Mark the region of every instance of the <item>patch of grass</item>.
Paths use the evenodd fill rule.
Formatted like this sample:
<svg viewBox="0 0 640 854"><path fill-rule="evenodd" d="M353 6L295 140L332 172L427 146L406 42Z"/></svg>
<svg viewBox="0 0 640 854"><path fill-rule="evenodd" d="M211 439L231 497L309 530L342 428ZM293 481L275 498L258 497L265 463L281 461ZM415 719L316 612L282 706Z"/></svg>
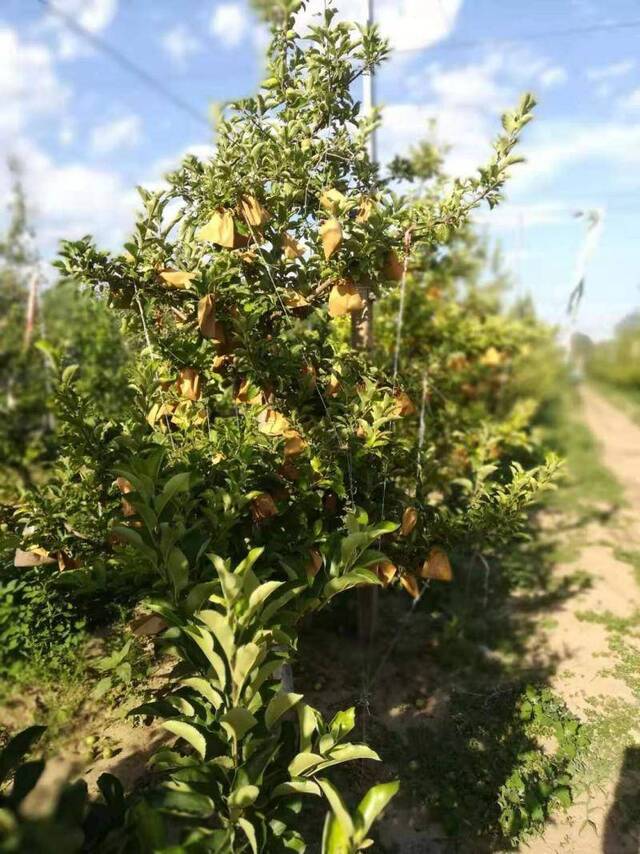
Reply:
<svg viewBox="0 0 640 854"><path fill-rule="evenodd" d="M549 496L547 505L572 515L579 514L585 522L603 515L602 504L615 508L624 504L622 487L611 472L602 464L599 445L582 419L582 409L577 391L571 387L558 395L543 414L543 429L547 443L566 460L565 479L561 489Z"/></svg>
<svg viewBox="0 0 640 854"><path fill-rule="evenodd" d="M618 546L614 548L614 557L619 561L629 564L633 569L637 583L640 585L640 549L626 549Z"/></svg>
<svg viewBox="0 0 640 854"><path fill-rule="evenodd" d="M588 745L587 735L580 723L548 689L529 686L492 691L481 695L458 692L453 694L449 711L441 721L410 728L395 749L403 767L404 789L415 804L420 801L427 806L429 814L441 824L449 837L469 843L474 839L498 843L511 845L542 828L549 815L558 808L569 806L573 799L573 775Z"/></svg>
<svg viewBox="0 0 640 854"><path fill-rule="evenodd" d="M640 626L640 612L636 612L628 618L618 616L609 611L600 612L590 611L585 611L576 613L577 618L582 621L601 625L611 632L625 632L631 630Z"/></svg>

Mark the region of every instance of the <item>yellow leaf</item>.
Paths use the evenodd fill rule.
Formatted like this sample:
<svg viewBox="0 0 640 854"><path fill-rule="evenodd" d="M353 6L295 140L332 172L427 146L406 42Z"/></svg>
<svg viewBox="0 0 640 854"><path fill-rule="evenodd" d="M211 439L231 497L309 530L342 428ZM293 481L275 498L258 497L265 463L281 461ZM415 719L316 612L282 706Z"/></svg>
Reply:
<svg viewBox="0 0 640 854"><path fill-rule="evenodd" d="M309 304L308 300L301 294L295 291L286 291L283 297L283 301L286 307L292 310L303 309L307 308Z"/></svg>
<svg viewBox="0 0 640 854"><path fill-rule="evenodd" d="M201 395L201 383L200 376L194 368L184 368L179 372L179 376L177 382L177 386L180 396L188 400L195 401L199 399Z"/></svg>
<svg viewBox="0 0 640 854"><path fill-rule="evenodd" d="M154 404L147 416L147 421L153 428L159 421L163 431L167 428L163 420L167 416L172 415L176 408L174 404L168 403L162 404Z"/></svg>
<svg viewBox="0 0 640 854"><path fill-rule="evenodd" d="M418 513L416 509L412 507L407 507L403 513L400 531L400 536L409 536L414 529L416 525L418 517Z"/></svg>
<svg viewBox="0 0 640 854"><path fill-rule="evenodd" d="M363 223L368 221L376 206L374 200L368 197L364 197L361 202L358 213L356 217L356 222Z"/></svg>
<svg viewBox="0 0 640 854"><path fill-rule="evenodd" d="M389 585L397 573L397 568L390 560L384 560L375 565L374 570L385 587Z"/></svg>
<svg viewBox="0 0 640 854"><path fill-rule="evenodd" d="M447 555L440 547L433 547L430 552L420 571L422 578L450 582L453 578L451 565Z"/></svg>
<svg viewBox="0 0 640 854"><path fill-rule="evenodd" d="M253 521L257 524L277 514L277 508L273 499L269 493L262 493L251 502L251 512Z"/></svg>
<svg viewBox="0 0 640 854"><path fill-rule="evenodd" d="M494 367L499 366L503 360L503 354L498 351L494 346L490 346L481 357L480 362L483 366Z"/></svg>
<svg viewBox="0 0 640 854"><path fill-rule="evenodd" d="M197 276L196 272L175 271L166 269L159 273L160 277L165 283L177 288L187 288L193 279Z"/></svg>
<svg viewBox="0 0 640 854"><path fill-rule="evenodd" d="M405 590L416 600L420 594L420 589L415 576L406 573L400 576L400 581Z"/></svg>
<svg viewBox="0 0 640 854"><path fill-rule="evenodd" d="M330 317L339 317L351 312L360 311L364 306L364 302L357 287L353 283L346 280L341 280L332 287L329 297L328 308Z"/></svg>
<svg viewBox="0 0 640 854"><path fill-rule="evenodd" d="M294 260L304 255L305 247L289 234L285 233L282 239L282 246L284 255L287 260Z"/></svg>
<svg viewBox="0 0 640 854"><path fill-rule="evenodd" d="M400 390L396 390L394 394L395 402L393 411L396 416L403 417L413 415L416 411L414 404L406 393L406 392Z"/></svg>
<svg viewBox="0 0 640 854"><path fill-rule="evenodd" d="M321 237L325 259L328 261L340 245L343 237L342 228L338 220L332 217L324 222L320 228L319 232Z"/></svg>
<svg viewBox="0 0 640 854"><path fill-rule="evenodd" d="M234 398L234 402L237 403L252 405L261 405L263 401L261 392L259 391L252 394L252 389L254 388L249 380L245 379L242 382Z"/></svg>
<svg viewBox="0 0 640 854"><path fill-rule="evenodd" d="M198 302L198 325L201 333L204 338L210 339L217 343L223 344L225 341L224 327L216 320L215 303L215 298L213 294L207 294Z"/></svg>
<svg viewBox="0 0 640 854"><path fill-rule="evenodd" d="M383 270L383 274L385 279L393 281L401 281L403 276L404 270L403 264L398 257L395 251L391 250L387 255Z"/></svg>
<svg viewBox="0 0 640 854"><path fill-rule="evenodd" d="M212 216L208 222L197 230L196 235L196 239L202 242L210 242L228 248L234 248L235 242L235 225L232 212L227 209L218 209Z"/></svg>
<svg viewBox="0 0 640 854"><path fill-rule="evenodd" d="M265 435L276 436L282 436L290 429L290 425L287 419L280 413L272 409L267 409L258 416L259 426L259 431Z"/></svg>
<svg viewBox="0 0 640 854"><path fill-rule="evenodd" d="M284 456L286 458L298 455L304 451L307 446L307 444L298 431L294 430L288 430L285 434L285 439Z"/></svg>
<svg viewBox="0 0 640 854"><path fill-rule="evenodd" d="M255 197L248 195L243 197L240 203L240 211L247 225L254 227L260 227L268 222L270 218L270 214L266 210Z"/></svg>
<svg viewBox="0 0 640 854"><path fill-rule="evenodd" d="M223 369L226 365L232 362L234 357L230 355L217 355L212 362L212 367L215 372Z"/></svg>
<svg viewBox="0 0 640 854"><path fill-rule="evenodd" d="M340 391L341 385L339 379L335 374L331 374L327 383L326 388L326 392L327 396L332 397L336 397Z"/></svg>
<svg viewBox="0 0 640 854"><path fill-rule="evenodd" d="M334 215L338 211L340 207L346 203L346 197L341 192L334 188L329 188L322 193L319 199L320 207Z"/></svg>

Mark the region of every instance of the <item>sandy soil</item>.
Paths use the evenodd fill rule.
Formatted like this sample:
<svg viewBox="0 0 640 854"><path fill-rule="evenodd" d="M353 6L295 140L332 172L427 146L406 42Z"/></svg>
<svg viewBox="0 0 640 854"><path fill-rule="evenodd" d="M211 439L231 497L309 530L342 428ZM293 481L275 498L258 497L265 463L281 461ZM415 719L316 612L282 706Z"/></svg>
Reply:
<svg viewBox="0 0 640 854"><path fill-rule="evenodd" d="M601 447L602 459L623 487L628 506L613 517L608 525L594 524L585 529L579 563L592 577L592 586L580 594L565 601L553 614L557 625L545 635L548 650L561 656L563 665L551 679L552 687L576 714L584 715L589 706L589 698L616 699L640 705L624 680L602 673L616 663L610 653L605 626L578 620L578 612L591 611L602 613L606 611L620 617L627 617L640 607L640 590L631 566L614 559L613 550L616 545L629 549L640 548L640 429L629 418L592 390L586 388L582 394L585 421ZM534 840L522 850L538 854L561 852L568 854L636 854L640 849L640 840L636 834L620 831L620 818L614 805L621 788L629 784L616 768L616 775L603 786L581 798L568 813L559 815L556 823L549 826L543 837ZM572 567L559 565L555 571L560 574L570 572Z"/></svg>

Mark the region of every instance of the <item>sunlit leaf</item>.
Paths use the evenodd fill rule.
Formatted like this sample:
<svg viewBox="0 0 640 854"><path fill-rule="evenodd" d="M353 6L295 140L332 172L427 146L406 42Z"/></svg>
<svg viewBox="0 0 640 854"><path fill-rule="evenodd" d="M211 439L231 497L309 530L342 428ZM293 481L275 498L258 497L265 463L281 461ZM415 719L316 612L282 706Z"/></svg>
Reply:
<svg viewBox="0 0 640 854"><path fill-rule="evenodd" d="M193 726L183 721L175 720L169 720L162 723L163 728L185 740L199 753L202 759L205 759L206 753L206 741L203 735Z"/></svg>

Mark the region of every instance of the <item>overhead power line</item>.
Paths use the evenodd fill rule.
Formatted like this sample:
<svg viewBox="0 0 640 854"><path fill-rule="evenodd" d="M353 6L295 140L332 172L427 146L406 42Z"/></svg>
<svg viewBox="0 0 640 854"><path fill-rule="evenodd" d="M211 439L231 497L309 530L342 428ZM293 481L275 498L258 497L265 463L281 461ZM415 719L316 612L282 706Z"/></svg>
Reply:
<svg viewBox="0 0 640 854"><path fill-rule="evenodd" d="M477 47L492 46L501 46L521 42L545 40L551 38L560 38L594 34L604 32L628 30L640 27L640 20L625 21L578 26L561 29L553 29L531 33L523 33L508 37L493 39L477 39L453 41L425 47L398 49L395 53L416 53L428 50L450 51L472 49Z"/></svg>
<svg viewBox="0 0 640 854"><path fill-rule="evenodd" d="M194 120L210 129L211 125L207 118L192 105L171 90L160 80L135 63L107 42L88 30L80 24L70 15L62 10L49 0L35 0L49 12L61 20L70 30L107 56L118 65L176 108L188 115Z"/></svg>

